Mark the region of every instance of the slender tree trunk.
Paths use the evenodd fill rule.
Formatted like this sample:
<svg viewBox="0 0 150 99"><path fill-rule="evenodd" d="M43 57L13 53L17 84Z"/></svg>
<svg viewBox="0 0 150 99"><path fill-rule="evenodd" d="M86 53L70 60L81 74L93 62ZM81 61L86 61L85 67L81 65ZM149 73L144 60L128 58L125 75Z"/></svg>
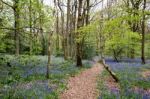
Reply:
<svg viewBox="0 0 150 99"><path fill-rule="evenodd" d="M83 66L82 65L82 51L81 47L82 49L81 45L81 41L77 41L76 46L76 65L79 67ZM83 21L82 16L82 6L83 0L79 0L78 14L78 18L77 29L78 29L83 26L83 22L81 21ZM79 39L79 34L81 33L77 32L77 39Z"/></svg>
<svg viewBox="0 0 150 99"><path fill-rule="evenodd" d="M59 19L58 12L57 10L57 14L56 18L57 16L56 21L56 33L57 31L56 35L57 33L56 44L56 51L59 51L60 50L59 45Z"/></svg>
<svg viewBox="0 0 150 99"><path fill-rule="evenodd" d="M43 56L46 55L46 41L44 36L43 29L41 27L40 31L42 39L42 54Z"/></svg>
<svg viewBox="0 0 150 99"><path fill-rule="evenodd" d="M15 48L16 52L15 50L16 55L19 55L20 53L20 36L19 38L20 31L19 26L20 26L19 22L20 24L19 20L20 22L20 14L19 16L20 12L19 5L19 0L14 0L14 9L13 7L14 13L14 17L15 21L14 25L15 31L14 30L15 34Z"/></svg>
<svg viewBox="0 0 150 99"><path fill-rule="evenodd" d="M64 59L67 60L68 59L68 55L67 44L67 37L65 33L64 35Z"/></svg>
<svg viewBox="0 0 150 99"><path fill-rule="evenodd" d="M86 18L86 25L90 24L89 23L89 19L90 7L90 0L86 0L87 5Z"/></svg>
<svg viewBox="0 0 150 99"><path fill-rule="evenodd" d="M60 49L59 42L60 44L59 32L60 32L59 29L59 12L57 7L57 3L56 0L54 0L54 6L55 4L54 8L56 12L56 24L55 22L56 26L56 54L58 54L58 52Z"/></svg>
<svg viewBox="0 0 150 99"><path fill-rule="evenodd" d="M32 1L30 0L29 11L29 21L30 33L30 55L32 55L32 17L31 12L32 14L31 10L32 12Z"/></svg>
<svg viewBox="0 0 150 99"><path fill-rule="evenodd" d="M72 49L71 53L72 55L72 59L76 59L76 48L75 37L76 33L75 32L77 28L77 24L76 26L77 20L77 9L78 11L77 6L77 0L74 0L74 9L73 7L74 11L72 17L72 25L73 27L72 32L73 30L72 35Z"/></svg>
<svg viewBox="0 0 150 99"><path fill-rule="evenodd" d="M67 53L66 55L67 51L66 48L67 50L66 40L66 36L64 32L64 14L65 13L61 12L61 22L62 20L61 25L61 32L63 36L62 40L62 44L64 52L64 59L67 60Z"/></svg>
<svg viewBox="0 0 150 99"><path fill-rule="evenodd" d="M70 21L70 0L67 0L67 16L66 29L66 34L67 38L66 36L66 41L67 45L66 43L67 47L67 57L71 56L70 55L70 41L69 43L70 37L70 25L69 27L70 23L69 25Z"/></svg>
<svg viewBox="0 0 150 99"><path fill-rule="evenodd" d="M120 62L119 61L117 57L116 51L114 49L113 51L113 55L116 62Z"/></svg>
<svg viewBox="0 0 150 99"><path fill-rule="evenodd" d="M60 1L58 0L58 6L61 12L61 32L63 36L62 40L62 44L64 52L64 59L67 60L68 59L67 52L67 37L65 32L64 31L64 13L62 7L61 9Z"/></svg>
<svg viewBox="0 0 150 99"><path fill-rule="evenodd" d="M99 52L100 50L100 56L102 60L104 57L103 52L104 54L104 41L105 43L104 38L101 32L99 34L99 43L100 45L99 44L100 48ZM100 28L102 29L103 28L104 18L104 12L102 10L101 15L101 21L100 25L101 23ZM104 9L104 0L102 0L102 9Z"/></svg>
<svg viewBox="0 0 150 99"><path fill-rule="evenodd" d="M146 0L144 0L143 9L143 13L142 26L142 40L141 53L141 59L143 64L147 63L145 61L145 14L146 4Z"/></svg>
<svg viewBox="0 0 150 99"><path fill-rule="evenodd" d="M49 71L51 63L51 37L53 33L54 32L50 32L49 34L48 41L48 60L47 67L46 78L49 79Z"/></svg>
<svg viewBox="0 0 150 99"><path fill-rule="evenodd" d="M42 10L43 3L43 0L39 0L41 1L38 1L39 11L39 16L40 16L39 20L39 24L40 32L42 36L41 35L42 42L41 40L42 46L42 55L46 55L46 41L44 36L43 27L43 16L44 18Z"/></svg>
<svg viewBox="0 0 150 99"><path fill-rule="evenodd" d="M64 54L64 59L67 60L67 55L66 52L67 54L66 50L67 52L66 47L67 49L66 44L66 36L64 32L64 14L65 13L61 12L61 22L62 20L61 25L61 31L63 38L62 39L62 43Z"/></svg>

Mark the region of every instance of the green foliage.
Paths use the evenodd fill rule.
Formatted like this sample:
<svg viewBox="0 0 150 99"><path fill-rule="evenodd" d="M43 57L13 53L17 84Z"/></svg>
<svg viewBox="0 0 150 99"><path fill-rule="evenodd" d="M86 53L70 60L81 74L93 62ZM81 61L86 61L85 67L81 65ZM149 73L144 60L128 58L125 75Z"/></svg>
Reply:
<svg viewBox="0 0 150 99"><path fill-rule="evenodd" d="M91 41L91 38L93 41L93 37L96 36L95 33L97 28L98 22L93 22L87 25L82 27L75 32L79 32L79 36L80 37L76 38L76 42L82 42L83 39L89 41Z"/></svg>
<svg viewBox="0 0 150 99"><path fill-rule="evenodd" d="M134 82L134 85L147 90L148 89L150 88L150 82L146 80L140 80L142 81Z"/></svg>
<svg viewBox="0 0 150 99"><path fill-rule="evenodd" d="M75 39L77 41L75 42L80 42L82 45L83 55L82 55L84 59L89 59L96 55L96 48L95 50L96 46L96 39L97 35L96 34L98 26L98 22L97 21L93 21L95 22L92 22L89 24L85 26L84 26L77 30L78 33L79 31L79 37Z"/></svg>
<svg viewBox="0 0 150 99"><path fill-rule="evenodd" d="M64 55L63 50L56 50L56 52L55 52L57 57L62 57Z"/></svg>
<svg viewBox="0 0 150 99"><path fill-rule="evenodd" d="M9 49L9 50L13 48L13 41L14 40L10 39L9 35L11 34L9 33L6 34L5 31L4 31L0 29L0 43L1 41L0 46L0 53L6 53L8 49Z"/></svg>
<svg viewBox="0 0 150 99"><path fill-rule="evenodd" d="M128 49L132 48L137 49L138 47L139 42L138 42L140 39L140 37L138 33L134 32L131 31L129 26L125 20L123 19L125 18L119 17L121 18L117 18L107 21L104 26L104 30L103 30L105 34L104 33L106 40L106 52L109 53L115 54L116 57L122 57L120 56L128 50Z"/></svg>
<svg viewBox="0 0 150 99"><path fill-rule="evenodd" d="M0 52L5 52L6 48L6 46L4 42L3 42L5 35L3 32L3 31L0 30L0 43L1 41L0 46Z"/></svg>
<svg viewBox="0 0 150 99"><path fill-rule="evenodd" d="M85 59L90 59L96 55L96 52L94 46L91 45L93 44L88 43L90 44L87 44L83 45L83 52L84 50L83 57Z"/></svg>
<svg viewBox="0 0 150 99"><path fill-rule="evenodd" d="M19 0L18 5L17 3L18 8L17 10L19 14L20 18L18 19L19 23L20 33L19 32L20 44L20 50L21 54L29 54L30 50L31 45L32 46L32 51L31 51L33 55L41 54L43 45L43 39L46 41L44 42L47 48L47 43L48 36L47 36L49 32L53 29L53 25L55 18L53 18L53 8L52 8L49 6L43 4L41 0L29 0L23 1L25 0ZM0 15L0 53L14 53L15 51L15 46L14 35L15 37L14 30L14 20L15 22L14 16L13 9L10 7L2 3L3 5ZM11 1L6 0L3 2L6 2L11 5L13 6L13 2L15 1L9 0ZM30 24L31 26L32 33L30 33ZM42 31L45 33L41 33L41 29L42 27ZM32 17L30 19L30 13ZM32 45L29 44L31 44L32 41ZM49 27L50 26L52 27Z"/></svg>

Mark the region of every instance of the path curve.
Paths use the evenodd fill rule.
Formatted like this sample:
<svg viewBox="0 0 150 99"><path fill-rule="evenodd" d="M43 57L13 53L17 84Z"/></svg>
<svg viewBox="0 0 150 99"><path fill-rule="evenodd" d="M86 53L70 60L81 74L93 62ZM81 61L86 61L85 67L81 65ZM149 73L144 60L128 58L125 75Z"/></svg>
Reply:
<svg viewBox="0 0 150 99"><path fill-rule="evenodd" d="M71 77L68 82L68 90L65 90L64 93L63 92L60 96L60 99L96 99L98 94L97 85L97 79L98 75L102 72L103 68L103 66L101 64L97 63L91 68L86 70L79 74L74 77Z"/></svg>

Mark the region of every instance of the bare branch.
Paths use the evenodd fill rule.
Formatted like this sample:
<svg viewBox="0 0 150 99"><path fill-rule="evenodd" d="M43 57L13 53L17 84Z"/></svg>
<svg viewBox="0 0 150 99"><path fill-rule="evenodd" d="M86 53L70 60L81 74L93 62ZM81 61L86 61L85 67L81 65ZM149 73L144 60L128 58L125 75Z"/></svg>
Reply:
<svg viewBox="0 0 150 99"><path fill-rule="evenodd" d="M88 7L94 7L100 3L102 2L102 0L98 2L97 1L97 0L93 3L93 4Z"/></svg>
<svg viewBox="0 0 150 99"><path fill-rule="evenodd" d="M2 0L1 1L1 2L8 6L12 8L13 8L15 7L9 4L10 3L5 2Z"/></svg>

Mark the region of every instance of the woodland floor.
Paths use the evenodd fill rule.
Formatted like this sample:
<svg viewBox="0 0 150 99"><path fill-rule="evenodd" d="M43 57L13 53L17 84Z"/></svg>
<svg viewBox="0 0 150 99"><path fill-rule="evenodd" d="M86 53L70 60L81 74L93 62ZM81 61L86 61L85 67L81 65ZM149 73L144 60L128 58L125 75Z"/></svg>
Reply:
<svg viewBox="0 0 150 99"><path fill-rule="evenodd" d="M68 89L63 92L60 96L60 99L96 99L97 95L98 97L97 83L97 79L99 74L102 73L103 69L103 66L101 64L95 63L93 67L82 72L74 77L71 77L68 81Z"/></svg>

